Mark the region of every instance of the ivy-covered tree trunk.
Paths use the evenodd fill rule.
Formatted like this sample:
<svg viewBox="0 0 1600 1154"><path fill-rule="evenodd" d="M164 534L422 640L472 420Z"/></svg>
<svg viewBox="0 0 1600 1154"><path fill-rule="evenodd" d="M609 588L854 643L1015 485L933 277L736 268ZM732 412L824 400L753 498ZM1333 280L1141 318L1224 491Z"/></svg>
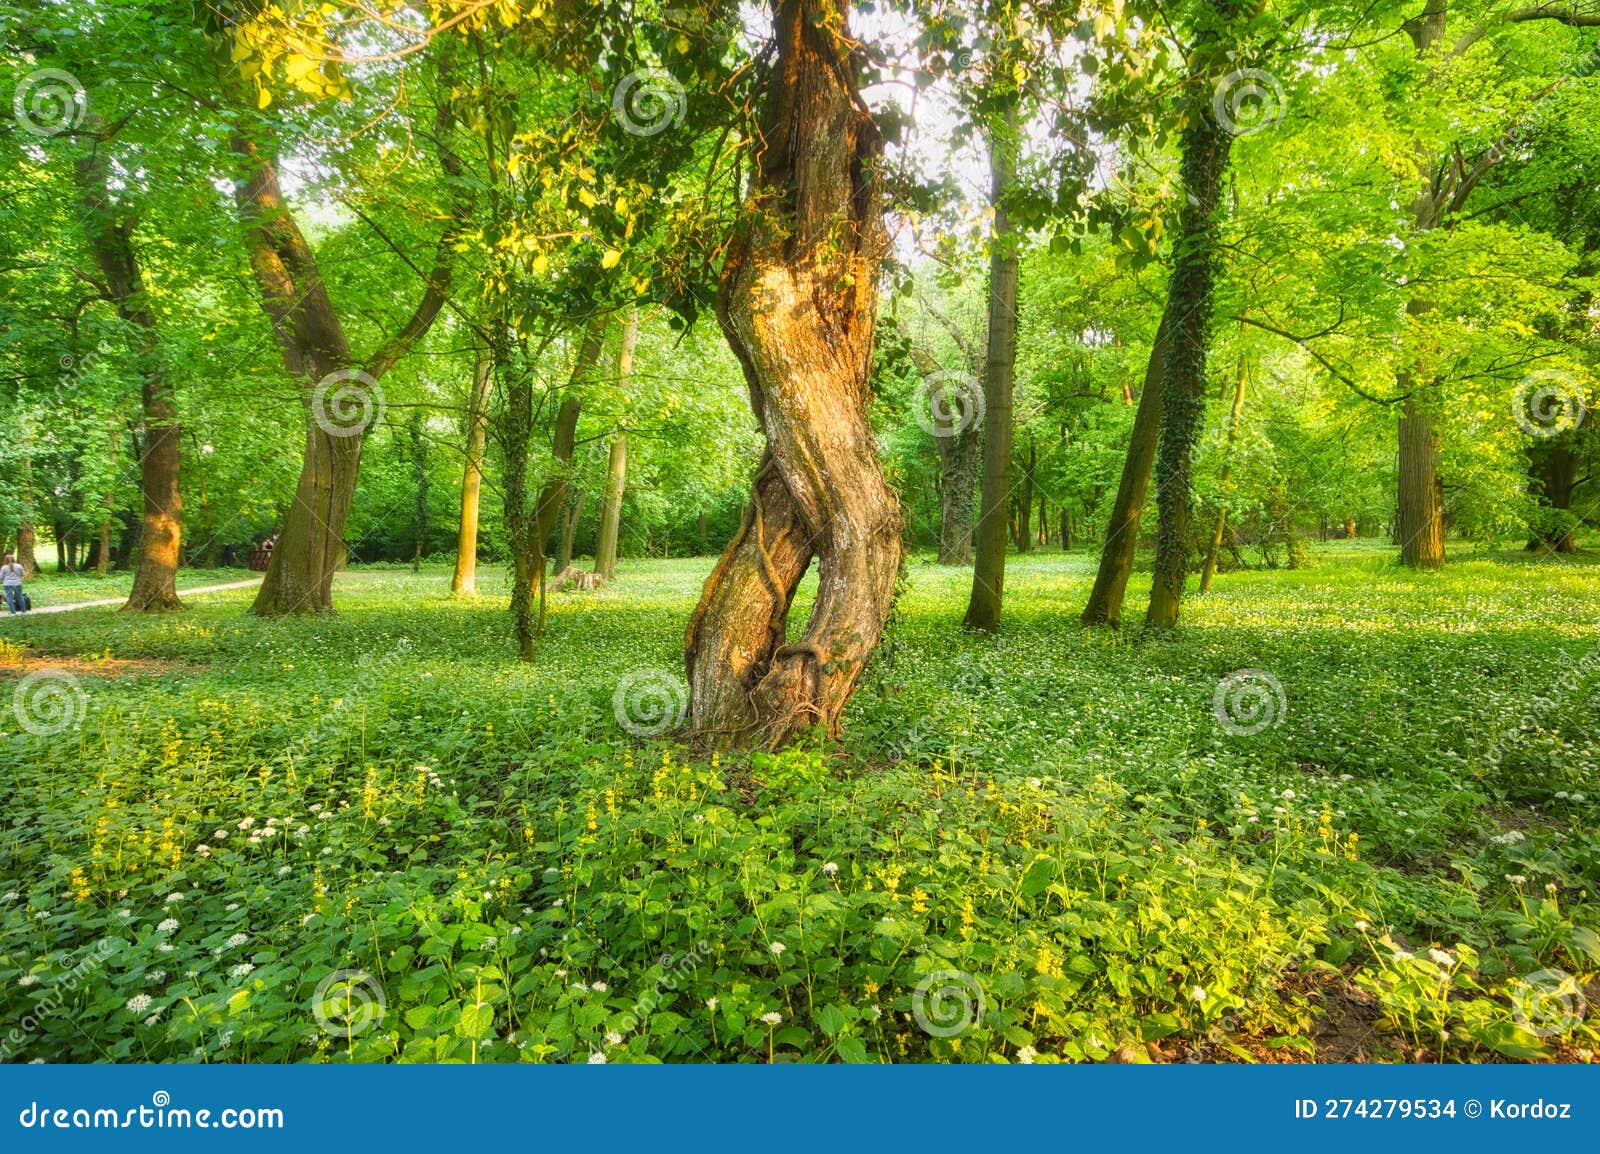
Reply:
<svg viewBox="0 0 1600 1154"><path fill-rule="evenodd" d="M717 313L745 373L754 413L768 442L743 522L709 578L686 634L686 660L693 731L708 743L782 746L809 728L837 734L842 713L887 624L902 558L902 516L883 474L868 416L879 266L887 247L878 172L882 140L857 91L855 45L849 38L845 0L777 0L772 14L776 53L764 101L761 141L747 207L748 220L727 258ZM796 588L814 556L820 571L817 597L802 637L787 641L787 616Z"/></svg>
<svg viewBox="0 0 1600 1154"><path fill-rule="evenodd" d="M481 494L486 438L487 411L492 368L488 350L482 349L476 358L467 414L466 458L463 473L456 559L451 586L452 595L469 597L476 596L476 567Z"/></svg>
<svg viewBox="0 0 1600 1154"><path fill-rule="evenodd" d="M1192 491L1193 450L1200 432L1203 413L1220 189L1234 138L1206 103L1190 112L1190 121L1182 136L1181 176L1187 199L1180 219L1167 311L1170 343L1163 370L1161 398L1162 417L1157 454L1158 540L1151 595L1145 626L1165 630L1176 626L1187 572Z"/></svg>
<svg viewBox="0 0 1600 1154"><path fill-rule="evenodd" d="M1164 311L1149 356L1117 492L1103 541L1095 582L1080 621L1083 626L1119 626L1127 584L1130 577L1161 424L1161 386L1168 343L1168 318L1171 312L1170 302Z"/></svg>
<svg viewBox="0 0 1600 1154"><path fill-rule="evenodd" d="M142 440L139 457L144 519L133 586L123 611L163 611L183 608L176 592L176 573L181 559L180 426L170 378L163 363L156 319L132 242L134 217L119 214L110 196L104 138L92 130L91 151L78 159L75 169L90 244L103 277L106 298L136 334L136 350L141 371ZM104 569L107 543L102 545L101 573ZM96 117L91 123L91 130L100 128Z"/></svg>
<svg viewBox="0 0 1600 1154"><path fill-rule="evenodd" d="M1002 202L1006 191L1016 178L1017 112L1014 102L1007 106L1002 125L990 133L991 204L994 210L988 286L987 354L984 384L983 470L973 583L963 624L968 628L991 631L999 627L1003 606L1006 552L1010 513L1013 434L1013 397L1017 318L1018 261L1013 227Z"/></svg>

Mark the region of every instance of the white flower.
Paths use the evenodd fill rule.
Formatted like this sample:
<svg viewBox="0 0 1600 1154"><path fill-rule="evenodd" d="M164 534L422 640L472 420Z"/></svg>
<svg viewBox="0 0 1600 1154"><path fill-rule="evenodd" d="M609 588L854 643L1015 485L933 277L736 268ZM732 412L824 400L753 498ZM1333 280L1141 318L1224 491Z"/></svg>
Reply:
<svg viewBox="0 0 1600 1154"><path fill-rule="evenodd" d="M168 917L159 923L156 928L159 933L167 934L175 931L181 926L177 919Z"/></svg>
<svg viewBox="0 0 1600 1154"><path fill-rule="evenodd" d="M118 911L118 917L120 918L127 919L132 917L132 911L128 909L123 909Z"/></svg>
<svg viewBox="0 0 1600 1154"><path fill-rule="evenodd" d="M776 941L769 944L769 950L775 957L781 955L786 949L786 945L780 941Z"/></svg>
<svg viewBox="0 0 1600 1154"><path fill-rule="evenodd" d="M1514 885L1520 886L1526 883L1528 879L1525 875L1515 874L1506 874L1504 879Z"/></svg>
<svg viewBox="0 0 1600 1154"><path fill-rule="evenodd" d="M1403 950L1395 949L1392 956L1392 960L1399 962L1413 960L1415 956L1413 953Z"/></svg>
<svg viewBox="0 0 1600 1154"><path fill-rule="evenodd" d="M839 867L837 863L833 862L826 862L821 868L823 873L831 876L837 874Z"/></svg>
<svg viewBox="0 0 1600 1154"><path fill-rule="evenodd" d="M1203 1003L1208 997L1207 991L1204 988L1197 985L1191 989L1191 997L1197 1002Z"/></svg>
<svg viewBox="0 0 1600 1154"><path fill-rule="evenodd" d="M230 977L236 980L245 977L255 968L253 964L245 962L234 965L229 971Z"/></svg>
<svg viewBox="0 0 1600 1154"><path fill-rule="evenodd" d="M226 839L228 835L227 831L220 829L214 831L213 838L220 841Z"/></svg>
<svg viewBox="0 0 1600 1154"><path fill-rule="evenodd" d="M719 998L715 997L711 997L706 1000L705 1004L709 1010L714 1011L718 1008L719 1002Z"/></svg>
<svg viewBox="0 0 1600 1154"><path fill-rule="evenodd" d="M150 972L147 976L148 980L155 983L160 984L165 982L168 976L165 970L158 970Z"/></svg>
<svg viewBox="0 0 1600 1154"><path fill-rule="evenodd" d="M17 891L8 891L2 896L0 896L0 902L4 902L8 903L17 899L19 895Z"/></svg>
<svg viewBox="0 0 1600 1154"><path fill-rule="evenodd" d="M206 843L201 843L194 848L196 855L203 858L207 858L211 856L212 852L211 848Z"/></svg>
<svg viewBox="0 0 1600 1154"><path fill-rule="evenodd" d="M18 979L18 985L26 987L36 984L39 980L36 974L30 973L22 974Z"/></svg>
<svg viewBox="0 0 1600 1154"><path fill-rule="evenodd" d="M141 993L133 996L126 1003L126 1008L132 1013L136 1015L142 1014L148 1010L154 1001L149 995Z"/></svg>
<svg viewBox="0 0 1600 1154"><path fill-rule="evenodd" d="M1430 948L1428 952L1429 958L1442 967L1450 967L1455 965L1456 959L1452 955L1445 951L1434 948Z"/></svg>
<svg viewBox="0 0 1600 1154"><path fill-rule="evenodd" d="M606 1064L607 1059L604 1053L600 1052L591 1052L587 1060L587 1064Z"/></svg>
<svg viewBox="0 0 1600 1154"><path fill-rule="evenodd" d="M293 867L286 865L284 865L277 870L278 876L285 876L293 872Z"/></svg>
<svg viewBox="0 0 1600 1154"><path fill-rule="evenodd" d="M228 938L225 944L227 948L234 948L243 945L249 941L249 935L242 933L236 933Z"/></svg>
<svg viewBox="0 0 1600 1154"><path fill-rule="evenodd" d="M1029 1046L1025 1046L1018 1050L1017 1055L1018 1061L1022 1064L1033 1064L1037 1054L1036 1048Z"/></svg>
<svg viewBox="0 0 1600 1154"><path fill-rule="evenodd" d="M1297 795L1293 789L1284 789L1280 795L1283 800L1294 800Z"/></svg>
<svg viewBox="0 0 1600 1154"><path fill-rule="evenodd" d="M1586 795L1581 792L1573 792L1570 796L1571 801L1580 803L1586 800Z"/></svg>
<svg viewBox="0 0 1600 1154"><path fill-rule="evenodd" d="M1367 931L1370 925L1364 920L1359 920L1354 923L1356 929L1361 932Z"/></svg>
<svg viewBox="0 0 1600 1154"><path fill-rule="evenodd" d="M254 824L254 818L250 817L245 817L237 823L238 830L249 830Z"/></svg>
<svg viewBox="0 0 1600 1154"><path fill-rule="evenodd" d="M774 1010L761 1016L760 1020L770 1026L775 1026L779 1024L783 1021L783 1016Z"/></svg>
<svg viewBox="0 0 1600 1154"><path fill-rule="evenodd" d="M160 1011L158 1010L144 1019L144 1025L147 1027L152 1027L159 1021L160 1015Z"/></svg>
<svg viewBox="0 0 1600 1154"><path fill-rule="evenodd" d="M621 1033L614 1031L608 1031L605 1037L606 1043L613 1046L620 1045L623 1041L623 1037Z"/></svg>
<svg viewBox="0 0 1600 1154"><path fill-rule="evenodd" d="M603 993L608 991L608 985L602 981L597 981L592 984L591 989L595 992Z"/></svg>
<svg viewBox="0 0 1600 1154"><path fill-rule="evenodd" d="M164 904L173 904L183 901L184 897L182 893L175 892L168 895L165 899Z"/></svg>
<svg viewBox="0 0 1600 1154"><path fill-rule="evenodd" d="M157 947L158 951L164 953L173 951L174 947L168 942L163 941Z"/></svg>
<svg viewBox="0 0 1600 1154"><path fill-rule="evenodd" d="M574 983L573 988L581 992L587 992L589 988L585 983L579 982Z"/></svg>
<svg viewBox="0 0 1600 1154"><path fill-rule="evenodd" d="M1525 835L1517 830L1510 830L1503 834L1489 838L1493 844L1500 845L1514 845L1526 840Z"/></svg>

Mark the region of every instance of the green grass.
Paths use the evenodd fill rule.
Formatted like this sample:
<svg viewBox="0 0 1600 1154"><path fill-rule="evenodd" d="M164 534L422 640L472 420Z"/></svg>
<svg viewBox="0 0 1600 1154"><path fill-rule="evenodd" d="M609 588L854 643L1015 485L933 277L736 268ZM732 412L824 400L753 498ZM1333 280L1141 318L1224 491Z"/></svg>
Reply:
<svg viewBox="0 0 1600 1154"><path fill-rule="evenodd" d="M17 1028L0 1040L10 1060L886 1060L1311 1059L1593 1060L1598 943L1600 572L1589 559L1541 563L1514 552L1473 554L1439 574L1407 574L1372 546L1337 544L1311 570L1225 574L1166 641L1076 628L1094 560L1083 553L1011 559L1005 632L992 638L958 630L970 574L913 559L889 644L851 705L844 747L715 762L620 729L612 697L624 677L681 678L681 634L709 561L631 562L604 592L552 596L549 632L532 667L515 662L500 573L487 572L483 600L451 601L446 569L342 575L337 618L270 623L244 616L249 590L209 596L184 615L152 618L89 610L14 624L1 636L21 715L2 714L8 751L0 857L0 1014ZM1218 683L1244 669L1271 715L1230 714Z"/></svg>

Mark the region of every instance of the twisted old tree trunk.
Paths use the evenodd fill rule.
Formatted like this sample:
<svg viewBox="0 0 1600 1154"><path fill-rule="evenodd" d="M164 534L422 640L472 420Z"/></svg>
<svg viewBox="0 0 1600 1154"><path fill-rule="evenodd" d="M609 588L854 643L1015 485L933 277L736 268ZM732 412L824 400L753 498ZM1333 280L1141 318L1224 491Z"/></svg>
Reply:
<svg viewBox="0 0 1600 1154"><path fill-rule="evenodd" d="M743 522L711 575L687 630L686 653L693 731L710 743L780 746L814 725L831 734L886 626L902 556L902 515L881 469L867 415L879 265L886 247L878 173L881 138L857 91L855 49L846 28L847 0L777 0L774 7L775 65L766 96L747 225L729 253L719 301L719 321L746 374L753 410L768 441ZM817 597L803 636L789 643L785 622L797 587L814 557L821 577Z"/></svg>

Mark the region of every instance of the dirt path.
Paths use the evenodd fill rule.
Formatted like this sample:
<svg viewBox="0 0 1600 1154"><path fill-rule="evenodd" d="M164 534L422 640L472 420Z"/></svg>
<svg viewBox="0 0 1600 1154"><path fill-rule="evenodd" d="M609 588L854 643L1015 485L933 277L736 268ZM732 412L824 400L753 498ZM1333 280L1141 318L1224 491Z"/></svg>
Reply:
<svg viewBox="0 0 1600 1154"><path fill-rule="evenodd" d="M103 607L115 607L123 605L127 600L126 596L114 598L58 605L36 607L28 614L22 616L63 613L76 610ZM179 591L180 597L252 587L260 584L261 578L251 580L198 587ZM13 615L7 613L0 616L9 617Z"/></svg>

